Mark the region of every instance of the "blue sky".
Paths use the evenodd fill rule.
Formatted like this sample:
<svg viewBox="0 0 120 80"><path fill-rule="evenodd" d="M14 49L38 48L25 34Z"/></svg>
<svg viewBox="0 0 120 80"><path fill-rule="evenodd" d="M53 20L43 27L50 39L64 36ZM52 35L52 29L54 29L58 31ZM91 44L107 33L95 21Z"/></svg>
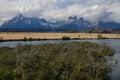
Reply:
<svg viewBox="0 0 120 80"><path fill-rule="evenodd" d="M17 15L20 13L22 13L26 16L31 17L36 17L45 18L49 20L67 20L68 17L76 15L76 16L85 18L86 20L93 21L93 22L97 21L101 18L104 18L105 21L111 21L120 22L120 0L0 0L0 24L1 24Z"/></svg>

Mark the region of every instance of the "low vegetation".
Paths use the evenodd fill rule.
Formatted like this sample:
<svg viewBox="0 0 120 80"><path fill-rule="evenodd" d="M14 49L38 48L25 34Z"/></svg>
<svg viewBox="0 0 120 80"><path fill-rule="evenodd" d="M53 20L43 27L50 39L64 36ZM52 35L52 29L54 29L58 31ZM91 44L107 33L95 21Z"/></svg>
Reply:
<svg viewBox="0 0 120 80"><path fill-rule="evenodd" d="M105 56L112 56L114 55L114 51L110 48L104 45L100 45L93 43L85 42L81 43L77 42L70 42L72 43L68 43L50 44L51 43L36 45L20 45L14 48L6 47L0 47L0 80L108 80L109 78L108 74L111 70L111 66L107 65L106 66L106 61Z"/></svg>

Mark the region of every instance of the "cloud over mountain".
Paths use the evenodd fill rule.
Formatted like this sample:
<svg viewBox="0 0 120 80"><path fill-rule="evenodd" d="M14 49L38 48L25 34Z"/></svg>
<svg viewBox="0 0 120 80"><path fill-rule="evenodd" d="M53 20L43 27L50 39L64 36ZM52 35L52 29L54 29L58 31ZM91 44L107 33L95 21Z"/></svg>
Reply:
<svg viewBox="0 0 120 80"><path fill-rule="evenodd" d="M70 16L74 16L75 15L79 17L82 17L87 20L94 22L98 21L99 19L103 19L105 21L111 21L120 22L120 0L0 0L0 22L1 24L6 21L17 15L17 14L22 13L26 16L31 17L36 17L45 18L49 20L61 20L66 19Z"/></svg>

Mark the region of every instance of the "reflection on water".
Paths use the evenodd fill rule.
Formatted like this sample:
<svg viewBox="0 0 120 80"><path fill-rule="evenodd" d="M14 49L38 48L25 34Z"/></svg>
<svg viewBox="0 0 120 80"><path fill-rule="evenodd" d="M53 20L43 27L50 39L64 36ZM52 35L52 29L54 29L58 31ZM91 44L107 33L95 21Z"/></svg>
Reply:
<svg viewBox="0 0 120 80"><path fill-rule="evenodd" d="M66 40L68 41L64 40L53 40L39 41L25 41L27 42L21 41L19 41L15 42L17 41L11 42L0 42L0 46L5 46L14 47L20 44L24 44L22 45L27 44L38 44L51 43L55 43L68 42L75 41L82 42L87 41L96 43L100 44L104 44L111 47L112 48L113 48L116 53L114 53L116 54L112 57L118 61L117 65L113 68L113 70L111 74L112 80L120 80L120 40L118 39L106 39L104 40Z"/></svg>

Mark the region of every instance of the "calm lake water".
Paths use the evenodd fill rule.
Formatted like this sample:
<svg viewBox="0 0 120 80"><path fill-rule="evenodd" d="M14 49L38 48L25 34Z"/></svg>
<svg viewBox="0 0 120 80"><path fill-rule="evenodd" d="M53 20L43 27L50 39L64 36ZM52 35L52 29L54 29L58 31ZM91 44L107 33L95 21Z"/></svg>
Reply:
<svg viewBox="0 0 120 80"><path fill-rule="evenodd" d="M115 56L114 54L113 59L115 59L119 62L115 65L117 66L114 66L114 67L111 74L110 73L112 80L120 80L120 39L106 39L104 40L53 40L39 41L25 41L27 42L21 41L7 42L0 42L0 46L5 46L14 47L20 44L24 44L22 45L29 44L39 44L50 43L54 43L69 42L75 41L79 42L83 42L87 41L96 43L100 44L104 44L108 46L109 46L114 49L115 53Z"/></svg>

